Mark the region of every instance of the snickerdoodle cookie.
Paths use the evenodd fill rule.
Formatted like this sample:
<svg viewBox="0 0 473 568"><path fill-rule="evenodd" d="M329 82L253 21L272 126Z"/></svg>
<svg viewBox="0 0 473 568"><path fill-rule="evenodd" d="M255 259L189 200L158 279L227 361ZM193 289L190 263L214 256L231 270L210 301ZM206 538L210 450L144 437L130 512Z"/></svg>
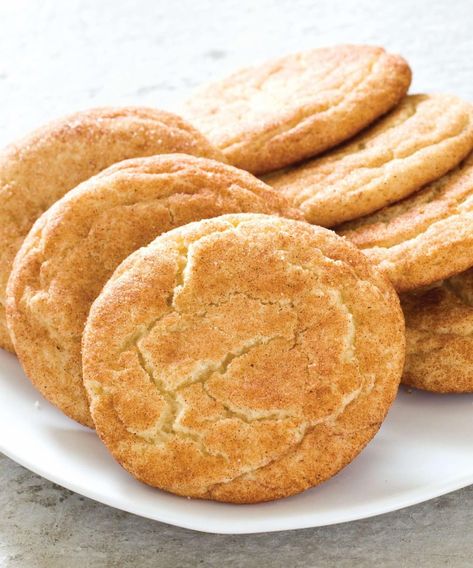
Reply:
<svg viewBox="0 0 473 568"><path fill-rule="evenodd" d="M201 134L179 117L153 109L137 107L120 108L100 108L77 113L51 123L0 152L0 347L14 350L5 323L5 289L13 260L24 238L37 218L56 201L76 185L114 163L129 158L163 153L182 152L217 159L224 159L222 154L211 146Z"/></svg>
<svg viewBox="0 0 473 568"><path fill-rule="evenodd" d="M265 173L315 155L351 137L397 104L407 91L411 80L411 69L400 56L389 54L381 47L351 45L317 49L293 54L236 72L227 78L203 88L188 101L183 111L190 121L204 132L214 144L220 148L232 164L257 174Z"/></svg>
<svg viewBox="0 0 473 568"><path fill-rule="evenodd" d="M131 253L167 230L190 222L231 212L259 212L292 215L285 201L270 188L248 173L215 161L177 154L134 159L115 164L71 191L40 217L27 237L15 260L8 286L7 305L8 324L19 359L27 375L44 396L69 416L84 424L92 426L86 394L82 384L80 347L83 328L90 306L119 263Z"/></svg>
<svg viewBox="0 0 473 568"><path fill-rule="evenodd" d="M437 179L459 163L473 149L473 106L453 96L443 95L416 95L406 97L394 111L338 150L267 177L265 181L283 193L299 208L309 222L328 227L369 214L412 193L425 184Z"/></svg>
<svg viewBox="0 0 473 568"><path fill-rule="evenodd" d="M94 303L85 329L83 345L84 379L97 432L117 460L139 480L177 494L231 502L256 502L279 498L305 490L329 478L353 459L376 433L396 393L404 359L403 320L397 297L387 279L376 271L352 244L329 231L306 223L272 216L244 214L225 216L188 225L166 233L124 261Z"/></svg>
<svg viewBox="0 0 473 568"><path fill-rule="evenodd" d="M374 214L341 226L338 232L354 242L391 280L398 291L406 291L425 286L459 273L473 266L473 152L456 168L446 175L409 197Z"/></svg>
<svg viewBox="0 0 473 568"><path fill-rule="evenodd" d="M473 269L437 284L428 289L401 295L401 301L406 321L406 362L403 377L404 384L432 392L447 393L458 393L473 392Z"/></svg>

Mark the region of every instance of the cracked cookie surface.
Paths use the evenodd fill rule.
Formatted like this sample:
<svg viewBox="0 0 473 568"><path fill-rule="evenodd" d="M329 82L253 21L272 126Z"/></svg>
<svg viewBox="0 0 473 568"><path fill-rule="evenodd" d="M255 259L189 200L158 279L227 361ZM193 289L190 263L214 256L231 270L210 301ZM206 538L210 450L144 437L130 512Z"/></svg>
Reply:
<svg viewBox="0 0 473 568"><path fill-rule="evenodd" d="M25 237L38 217L69 190L112 164L125 159L156 154L179 152L215 159L224 160L223 155L208 142L200 133L178 116L150 108L138 107L98 108L70 115L49 124L3 150L0 154L0 241L2 245L0 253L0 347L14 350L5 322L5 291L13 260Z"/></svg>
<svg viewBox="0 0 473 568"><path fill-rule="evenodd" d="M441 178L401 201L371 215L340 226L337 231L355 243L388 277L398 291L406 291L426 286L464 271L473 266L473 152L459 166Z"/></svg>
<svg viewBox="0 0 473 568"><path fill-rule="evenodd" d="M406 322L406 361L402 381L406 385L432 392L445 393L462 393L473 392L473 270L469 270L454 277L436 284L427 289L401 295L401 302Z"/></svg>
<svg viewBox="0 0 473 568"><path fill-rule="evenodd" d="M350 142L320 158L311 160L266 177L265 181L289 198L309 222L328 227L366 215L403 198L443 175L457 165L473 149L473 106L455 97L447 95L412 95L405 98L394 111Z"/></svg>
<svg viewBox="0 0 473 568"><path fill-rule="evenodd" d="M302 491L332 476L353 459L376 433L397 391L404 358L403 320L396 294L388 281L374 270L356 248L332 232L297 221L264 215L240 214L201 221L170 231L124 260L93 305L85 329L83 343L84 382L91 401L91 411L98 434L118 461L140 481L181 495L232 502L254 502L275 499Z"/></svg>
<svg viewBox="0 0 473 568"><path fill-rule="evenodd" d="M82 381L80 348L82 332L91 304L115 269L130 253L147 244L161 233L189 222L232 212L257 212L286 215L296 215L274 191L250 174L218 162L178 153L124 161L109 168L75 188L40 217L27 237L15 260L8 288L7 310L9 327L19 359L28 377L46 398L75 420L93 427Z"/></svg>
<svg viewBox="0 0 473 568"><path fill-rule="evenodd" d="M400 56L389 54L380 47L353 45L344 45L293 54L253 67L242 70L221 81L204 87L187 102L182 112L221 150L232 164L257 174L269 172L315 155L338 144L354 135L397 104L407 91L411 78L409 66Z"/></svg>

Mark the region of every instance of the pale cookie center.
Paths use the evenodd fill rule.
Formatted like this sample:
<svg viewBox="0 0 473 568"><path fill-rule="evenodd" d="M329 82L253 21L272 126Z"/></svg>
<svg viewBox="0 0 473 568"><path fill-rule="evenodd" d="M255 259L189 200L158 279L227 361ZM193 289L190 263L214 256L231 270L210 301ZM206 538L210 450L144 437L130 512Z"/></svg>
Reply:
<svg viewBox="0 0 473 568"><path fill-rule="evenodd" d="M279 297L269 301L240 290L209 300L202 309L189 311L179 306L201 267L194 257L196 242L187 251L183 249L178 274L169 304L169 311L126 341L123 354L133 352L141 383L136 386L119 380L112 386L115 411L128 432L163 451L163 460L170 448L192 446L199 460L220 459L222 468L216 475L215 482L224 481L265 466L297 446L309 430L323 424L333 424L366 385L356 356L356 321L340 290L326 285L317 285L318 271L283 260L287 280L299 284L297 297ZM130 411L135 391L147 410L145 418Z"/></svg>

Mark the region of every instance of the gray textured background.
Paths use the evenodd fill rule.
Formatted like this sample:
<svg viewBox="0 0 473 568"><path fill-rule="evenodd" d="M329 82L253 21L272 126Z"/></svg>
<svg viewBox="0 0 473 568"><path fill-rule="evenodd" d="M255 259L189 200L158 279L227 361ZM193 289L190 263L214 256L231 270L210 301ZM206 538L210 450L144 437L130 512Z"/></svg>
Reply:
<svg viewBox="0 0 473 568"><path fill-rule="evenodd" d="M63 113L98 105L139 103L172 109L194 86L242 65L293 50L320 45L355 42L381 44L406 56L414 70L413 91L449 91L473 100L473 3L469 0L399 0L392 2L373 0L336 1L274 0L192 0L167 2L160 0L123 1L77 0L0 0L0 143L4 143ZM139 518L96 503L49 483L0 455L0 566L16 568L194 566L350 567L354 566L411 567L473 567L473 487L389 515L339 526L251 536L220 536L199 534Z"/></svg>

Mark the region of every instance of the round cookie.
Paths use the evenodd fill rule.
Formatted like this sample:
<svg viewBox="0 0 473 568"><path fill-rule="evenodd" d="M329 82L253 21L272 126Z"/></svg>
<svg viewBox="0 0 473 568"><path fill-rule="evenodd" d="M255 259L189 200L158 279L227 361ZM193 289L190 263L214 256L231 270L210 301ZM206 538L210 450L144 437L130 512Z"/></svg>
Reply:
<svg viewBox="0 0 473 568"><path fill-rule="evenodd" d="M236 72L227 78L204 87L189 100L183 110L184 115L208 136L213 143L220 148L231 163L256 174L266 173L315 155L351 137L397 104L407 91L411 80L410 68L401 56L389 54L380 47L353 45L344 45L293 54Z"/></svg>
<svg viewBox="0 0 473 568"><path fill-rule="evenodd" d="M401 301L406 321L406 361L402 382L409 386L437 393L473 393L473 269L459 275L435 285L428 289L401 295Z"/></svg>
<svg viewBox="0 0 473 568"><path fill-rule="evenodd" d="M455 97L446 95L414 95L405 97L398 107L374 126L365 131L352 141L318 159L311 160L266 177L265 181L277 189L299 208L307 221L323 226L330 227L371 213L412 193L427 183L437 179L458 164L473 149L473 106Z"/></svg>
<svg viewBox="0 0 473 568"><path fill-rule="evenodd" d="M194 221L231 212L254 212L292 214L285 201L270 188L249 174L216 161L175 154L129 160L114 165L75 188L44 213L35 224L16 257L8 287L7 320L16 351L26 374L43 395L70 417L86 425L93 426L82 381L80 348L82 332L91 304L115 269L129 254L169 229Z"/></svg>
<svg viewBox="0 0 473 568"><path fill-rule="evenodd" d="M181 152L211 158L224 160L223 155L211 145L200 133L178 116L149 108L135 107L101 108L84 111L63 118L49 124L3 150L0 154L0 241L2 245L0 253L0 347L10 350L14 350L5 323L5 291L13 260L25 237L36 219L56 201L72 188L112 164L124 159L166 153Z"/></svg>
<svg viewBox="0 0 473 568"><path fill-rule="evenodd" d="M180 495L238 503L266 501L298 493L331 477L354 458L376 433L397 391L404 358L404 326L398 299L390 283L350 244L330 231L301 222L272 216L240 214L193 223L166 233L122 263L91 308L83 339L84 382L91 401L91 412L99 435L120 464L140 481Z"/></svg>
<svg viewBox="0 0 473 568"><path fill-rule="evenodd" d="M464 271L473 266L473 152L459 166L446 175L409 197L366 217L345 224L338 228L338 232L354 242L389 278L398 291L413 290L433 283Z"/></svg>

